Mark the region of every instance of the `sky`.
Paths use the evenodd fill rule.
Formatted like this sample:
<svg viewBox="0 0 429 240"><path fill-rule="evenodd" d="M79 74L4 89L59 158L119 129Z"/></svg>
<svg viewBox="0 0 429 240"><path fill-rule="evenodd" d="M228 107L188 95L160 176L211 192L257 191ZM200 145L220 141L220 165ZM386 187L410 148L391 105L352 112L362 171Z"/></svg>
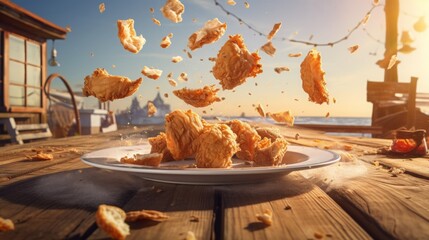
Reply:
<svg viewBox="0 0 429 240"><path fill-rule="evenodd" d="M318 46L330 98L336 98L336 103L318 105L308 101L308 96L303 90L300 75L300 64L313 46L292 42L283 39L303 40L318 43L332 42L342 38L364 17L373 4L373 0L246 0L251 7L245 8L245 1L237 0L235 6L228 5L226 0L217 0L221 5L260 32L269 33L275 23L282 22L282 26L272 43L278 49L273 57L259 50L263 72L255 78L248 78L246 83L235 88L235 92L222 90L217 94L226 99L204 108L195 108L183 102L172 94L173 90L183 88L198 88L214 84L221 87L210 71L215 63L208 61L208 57L215 57L230 35L241 34L249 51L254 52L267 42L266 37L261 36L221 10L212 0L181 0L185 7L182 23L173 23L163 17L159 9L165 4L164 0L130 0L112 1L76 0L72 1L52 0L29 1L25 0L11 0L15 3L62 27L71 27L66 39L55 41L60 67L48 67L48 74L58 72L65 77L77 92L81 91L85 76L90 75L97 68L105 68L110 74L125 76L133 80L143 77L143 82L138 91L131 97L113 101L111 105L112 110L119 111L128 108L133 97L138 97L141 107L154 98L158 92L170 94L165 100L173 109L191 109L203 115L203 111L210 115L239 115L243 112L248 116L256 116L257 112L253 105L261 104L268 113L289 110L296 116L324 116L328 113L333 116L371 117L372 105L366 101L366 81L383 81L384 71L376 65L376 61L383 58L384 46L385 27L383 5L374 9L367 23L352 33L348 39L330 47ZM414 40L412 46L417 49L409 54L398 54L399 61L398 74L400 82L408 82L411 76L419 77L418 92L429 92L429 31L415 32L412 25L423 15L429 24L429 0L400 0L399 31L409 30ZM227 23L226 34L216 42L191 52L193 58L188 58L183 50L187 48L188 37L203 26L205 22L214 18ZM135 19L135 30L147 40L140 53L134 54L123 49L117 36L117 19ZM163 70L163 75L156 81L145 77L140 73L144 66L150 66ZM178 87L169 86L166 75L171 72L176 79L181 72L186 72L190 78L188 82L178 81ZM161 38L173 32L172 45L164 50L159 45ZM279 66L287 66L291 71L278 74L273 69ZM171 57L181 55L184 60L179 63L171 63ZM96 99L90 96L85 103L87 107L93 107ZM360 48L352 54L347 49L355 44ZM288 57L288 53L303 53L299 58ZM100 3L105 3L105 11L101 14L98 7ZM161 21L161 27L151 21L152 16ZM52 43L48 41L48 54ZM155 8L155 13L151 13L149 8ZM62 89L61 84L53 86Z"/></svg>

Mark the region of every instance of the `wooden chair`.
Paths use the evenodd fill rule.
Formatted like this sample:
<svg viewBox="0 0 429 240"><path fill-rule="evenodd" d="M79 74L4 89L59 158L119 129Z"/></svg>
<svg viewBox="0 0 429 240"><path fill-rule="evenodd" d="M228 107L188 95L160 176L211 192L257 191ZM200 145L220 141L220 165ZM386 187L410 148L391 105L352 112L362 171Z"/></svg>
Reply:
<svg viewBox="0 0 429 240"><path fill-rule="evenodd" d="M406 83L402 82L397 83L395 82L379 82L367 81L367 101L373 103L372 120L372 126L381 126L383 129L383 135L391 131L401 127L411 128L415 127L416 119L416 91L418 78L412 76L410 82Z"/></svg>
<svg viewBox="0 0 429 240"><path fill-rule="evenodd" d="M6 129L9 134L11 142L14 143L23 144L25 140L29 140L47 138L52 137L52 134L49 128L48 124L44 123L38 124L16 124L14 117L9 117L7 118L0 118L0 124L3 124L6 128Z"/></svg>

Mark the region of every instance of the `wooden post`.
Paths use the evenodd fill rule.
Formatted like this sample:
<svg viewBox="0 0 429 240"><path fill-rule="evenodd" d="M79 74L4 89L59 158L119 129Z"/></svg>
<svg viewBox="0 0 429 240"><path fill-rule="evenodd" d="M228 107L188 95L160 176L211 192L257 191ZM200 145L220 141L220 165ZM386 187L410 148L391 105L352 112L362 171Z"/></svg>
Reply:
<svg viewBox="0 0 429 240"><path fill-rule="evenodd" d="M390 59L391 56L397 54L398 44L398 27L399 5L399 0L386 0L385 5L386 32L385 47L385 52L384 54L385 58ZM397 65L399 64L395 64L391 69L385 69L384 80L386 82L398 82L398 78Z"/></svg>
<svg viewBox="0 0 429 240"><path fill-rule="evenodd" d="M408 107L407 120L407 126L405 127L410 128L415 127L416 117L416 94L417 82L418 78L416 77L411 77L410 85L410 89L408 97L408 104L407 109Z"/></svg>

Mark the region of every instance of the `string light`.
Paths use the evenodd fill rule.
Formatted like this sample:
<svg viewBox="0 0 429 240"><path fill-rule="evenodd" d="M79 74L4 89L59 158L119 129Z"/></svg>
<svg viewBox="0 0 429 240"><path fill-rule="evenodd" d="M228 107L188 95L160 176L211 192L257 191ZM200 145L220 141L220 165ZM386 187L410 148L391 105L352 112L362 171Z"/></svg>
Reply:
<svg viewBox="0 0 429 240"><path fill-rule="evenodd" d="M290 42L303 44L307 45L311 45L315 47L320 46L328 46L332 47L337 44L348 39L358 28L365 24L365 18L367 18L372 12L375 8L383 6L384 5L373 5L366 13L364 18L358 22L354 28L348 32L348 34L338 40L325 43L319 43L303 40L297 40L295 39L282 37L282 38L275 37L274 39L284 41L288 41ZM231 16L237 20L240 24L244 25L256 33L261 36L266 36L268 35L260 31L253 27L241 18L235 14L229 11L222 5L216 0L214 0L215 5L219 7L226 15Z"/></svg>

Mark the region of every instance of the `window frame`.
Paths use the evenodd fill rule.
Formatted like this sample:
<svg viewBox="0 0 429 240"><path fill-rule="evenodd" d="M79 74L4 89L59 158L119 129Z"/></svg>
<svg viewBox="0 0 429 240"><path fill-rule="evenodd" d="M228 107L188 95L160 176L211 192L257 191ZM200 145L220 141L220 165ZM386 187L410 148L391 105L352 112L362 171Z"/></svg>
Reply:
<svg viewBox="0 0 429 240"><path fill-rule="evenodd" d="M19 34L5 31L3 31L2 41L3 41L3 86L3 94L2 98L4 107L8 112L28 112L45 113L47 101L45 96L43 93L43 87L45 82L46 74L46 42L42 42L23 36ZM24 62L14 59L10 59L9 52L9 41L11 35L14 37L19 38L24 40L24 51L25 57ZM10 62L11 61L18 63L24 64L24 84L14 83L13 84L10 80L9 66ZM9 90L10 85L16 86L20 86L24 87L24 95L25 97L23 106L15 105L11 105L9 98L10 97ZM41 53L40 54L40 65L33 64L27 62L27 47L28 43L39 45ZM40 86L27 85L27 70L28 66L31 66L39 68L41 73ZM30 106L28 103L28 98L27 93L29 88L40 89L40 106Z"/></svg>

